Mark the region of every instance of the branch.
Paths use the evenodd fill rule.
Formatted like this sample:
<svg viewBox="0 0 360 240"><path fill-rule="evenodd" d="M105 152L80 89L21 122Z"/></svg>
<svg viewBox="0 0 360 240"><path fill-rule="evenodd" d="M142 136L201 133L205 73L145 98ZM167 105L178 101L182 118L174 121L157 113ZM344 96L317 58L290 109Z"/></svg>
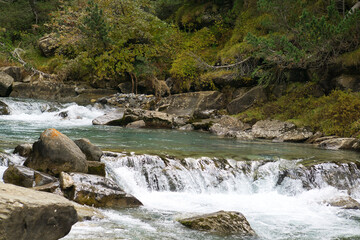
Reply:
<svg viewBox="0 0 360 240"><path fill-rule="evenodd" d="M216 70L217 69L232 68L243 64L247 62L252 57L249 57L239 62L237 62L233 64L224 65L220 66L214 66L210 65L204 61L198 56L195 54L191 52L189 54L190 56L195 58L198 62L199 63L205 67L205 68L210 69Z"/></svg>

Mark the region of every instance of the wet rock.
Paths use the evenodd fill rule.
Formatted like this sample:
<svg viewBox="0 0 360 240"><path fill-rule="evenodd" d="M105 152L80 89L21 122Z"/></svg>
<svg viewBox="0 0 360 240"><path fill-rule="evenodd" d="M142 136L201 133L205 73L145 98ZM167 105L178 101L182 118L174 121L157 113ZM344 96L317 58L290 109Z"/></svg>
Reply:
<svg viewBox="0 0 360 240"><path fill-rule="evenodd" d="M358 202L354 199L349 196L340 196L342 197L338 197L330 199L325 201L325 204L327 204L334 207L339 207L343 209L360 209L360 203Z"/></svg>
<svg viewBox="0 0 360 240"><path fill-rule="evenodd" d="M126 110L124 114L124 118L125 122L127 122L133 120L137 121L142 119L145 123L146 128L173 128L173 120L175 117L174 115L165 113L164 112L152 111L140 109L126 109Z"/></svg>
<svg viewBox="0 0 360 240"><path fill-rule="evenodd" d="M217 110L225 108L225 98L223 94L219 92L215 91L204 91L202 92L194 92L178 94L174 95L161 99L157 106L169 105L166 110L164 110L165 113L172 114L179 116L185 116L192 117L195 111L201 111L211 109L217 109Z"/></svg>
<svg viewBox="0 0 360 240"><path fill-rule="evenodd" d="M124 113L125 109L118 109L104 115L97 118L92 121L92 124L95 125L108 125L119 126L123 125L123 121Z"/></svg>
<svg viewBox="0 0 360 240"><path fill-rule="evenodd" d="M74 183L72 187L64 189L65 196L69 199L74 201L80 204L84 204L89 206L100 207L122 208L123 207L134 207L142 205L141 202L131 195L126 193L112 180L108 178L93 175L77 173L69 173ZM61 185L65 185L62 182Z"/></svg>
<svg viewBox="0 0 360 240"><path fill-rule="evenodd" d="M299 128L297 129L293 129L282 134L275 139L274 140L274 141L279 142L305 142L305 141L313 136L313 134L309 129L305 128Z"/></svg>
<svg viewBox="0 0 360 240"><path fill-rule="evenodd" d="M144 128L146 125L144 121L142 120L137 120L139 121L132 122L126 125L126 128L136 128L134 129L139 128Z"/></svg>
<svg viewBox="0 0 360 240"><path fill-rule="evenodd" d="M91 174L105 177L106 176L105 163L96 161L88 161L88 174Z"/></svg>
<svg viewBox="0 0 360 240"><path fill-rule="evenodd" d="M21 72L21 68L16 66L7 66L9 67L4 67L0 68L0 71L3 72L4 72L9 75L13 78L15 82L21 82L22 80Z"/></svg>
<svg viewBox="0 0 360 240"><path fill-rule="evenodd" d="M92 144L88 139L83 138L81 139L73 141L75 142L75 143L85 155L87 160L90 161L100 161L101 157L103 154L102 150L98 147Z"/></svg>
<svg viewBox="0 0 360 240"><path fill-rule="evenodd" d="M38 44L39 47L43 54L47 57L53 56L56 50L59 46L59 41L55 36L55 34L49 34L39 39Z"/></svg>
<svg viewBox="0 0 360 240"><path fill-rule="evenodd" d="M360 143L358 139L354 138L331 138L326 140L321 141L320 140L319 147L327 149L335 150L344 149L352 150L356 150L360 149Z"/></svg>
<svg viewBox="0 0 360 240"><path fill-rule="evenodd" d="M267 98L264 87L260 86L256 86L244 94L231 101L227 106L227 111L232 115L240 113L246 110L252 106L256 103L258 103L263 102L267 100Z"/></svg>
<svg viewBox="0 0 360 240"><path fill-rule="evenodd" d="M8 97L10 94L11 93L14 80L12 77L4 72L0 72L0 97Z"/></svg>
<svg viewBox="0 0 360 240"><path fill-rule="evenodd" d="M254 137L258 138L269 139L273 139L278 137L289 131L296 129L296 127L294 124L286 122L282 122L277 120L262 120L264 121L259 121L252 126L252 130Z"/></svg>
<svg viewBox="0 0 360 240"><path fill-rule="evenodd" d="M65 135L61 133L55 129L47 129L40 135L40 139L33 144L33 150L31 154L24 164L26 166L34 169L40 171L48 173L52 175L58 175L63 171L72 172L70 171L79 172L88 172L86 158L78 146L70 139Z"/></svg>
<svg viewBox="0 0 360 240"><path fill-rule="evenodd" d="M17 148L15 148L13 153L16 154L18 154L23 157L27 157L30 156L30 155L32 151L32 146L33 148L32 144L21 144L17 146L15 147Z"/></svg>
<svg viewBox="0 0 360 240"><path fill-rule="evenodd" d="M60 116L62 118L67 118L68 116L68 111L65 111L61 112L57 115Z"/></svg>
<svg viewBox="0 0 360 240"><path fill-rule="evenodd" d="M4 171L3 179L5 183L10 183L19 186L30 188L36 186L40 186L55 182L57 181L57 179L49 175L34 170L23 166L18 166L12 165L14 166L9 166L5 172Z"/></svg>
<svg viewBox="0 0 360 240"><path fill-rule="evenodd" d="M77 223L77 214L71 202L62 197L50 193L40 192L8 184L0 183L0 227L1 239L7 240L20 239L31 239L54 240L60 239L69 233L73 224Z"/></svg>
<svg viewBox="0 0 360 240"><path fill-rule="evenodd" d="M93 220L97 220L104 219L105 217L101 212L101 211L95 208L89 206L83 205L73 202L73 205L77 213L78 219L79 222Z"/></svg>
<svg viewBox="0 0 360 240"><path fill-rule="evenodd" d="M10 114L10 110L8 106L8 105L1 101L0 102L0 115L8 115Z"/></svg>
<svg viewBox="0 0 360 240"><path fill-rule="evenodd" d="M222 234L237 234L245 236L256 236L256 234L245 217L241 213L237 212L230 212L220 211L214 213L202 215L190 218L182 219L178 221L185 226L195 230L206 231Z"/></svg>

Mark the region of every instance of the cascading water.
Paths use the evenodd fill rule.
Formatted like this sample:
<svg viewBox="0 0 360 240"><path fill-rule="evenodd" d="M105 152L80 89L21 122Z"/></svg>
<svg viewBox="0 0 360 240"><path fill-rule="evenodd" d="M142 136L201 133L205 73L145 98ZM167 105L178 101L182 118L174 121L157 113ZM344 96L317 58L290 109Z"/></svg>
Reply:
<svg viewBox="0 0 360 240"><path fill-rule="evenodd" d="M273 143L260 141L246 142L229 139L223 139L207 134L196 132L183 132L167 130L130 129L102 126L92 126L91 121L108 110L91 106L85 107L74 104L62 104L39 101L1 98L10 107L10 115L0 117L0 177L9 164L20 164L25 160L11 153L17 144L36 141L42 131L54 127L71 138L88 138L93 143L103 148L125 153L107 153L102 159L106 164L108 175L116 180L120 186L143 202L144 206L139 208L116 210L102 210L107 217L103 220L77 223L65 239L179 239L198 240L242 239L236 236L222 236L189 230L178 223L175 219L201 213L207 213L223 210L239 211L244 214L261 239L360 239L360 213L355 210L344 210L329 206L323 202L337 196L349 196L360 200L360 173L355 163L360 159L359 153L346 151L325 151L305 144ZM305 166L310 161L314 166Z"/></svg>

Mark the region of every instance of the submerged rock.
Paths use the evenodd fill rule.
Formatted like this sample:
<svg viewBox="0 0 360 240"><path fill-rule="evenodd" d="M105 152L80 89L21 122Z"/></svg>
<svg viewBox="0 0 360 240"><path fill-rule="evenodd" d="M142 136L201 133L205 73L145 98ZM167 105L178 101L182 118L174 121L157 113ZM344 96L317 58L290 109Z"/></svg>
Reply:
<svg viewBox="0 0 360 240"><path fill-rule="evenodd" d="M0 102L0 115L8 115L10 114L10 110L8 106L8 105L1 101Z"/></svg>
<svg viewBox="0 0 360 240"><path fill-rule="evenodd" d="M179 220L179 222L185 226L195 230L206 231L222 234L237 234L247 236L256 236L256 234L245 217L241 213L237 212L232 212L220 211L214 213L202 215L198 216Z"/></svg>
<svg viewBox="0 0 360 240"><path fill-rule="evenodd" d="M74 201L78 203L96 207L110 207L114 208L133 207L140 206L143 204L133 196L124 192L114 181L108 178L93 175L77 173L69 173L68 175L72 179L66 178L66 184L61 178L60 182L64 193L67 198Z"/></svg>
<svg viewBox="0 0 360 240"><path fill-rule="evenodd" d="M64 198L50 193L38 192L33 190L15 186L10 184L6 184L0 183L0 239L8 240L21 239L31 239L54 240L60 239L70 232L72 225L77 222L77 214L71 202Z"/></svg>
<svg viewBox="0 0 360 240"><path fill-rule="evenodd" d="M358 202L354 199L349 196L340 196L342 197L337 197L332 199L326 200L325 203L331 206L335 207L339 207L343 209L360 209L360 203Z"/></svg>
<svg viewBox="0 0 360 240"><path fill-rule="evenodd" d="M98 147L92 144L88 139L83 138L81 139L73 141L75 142L75 143L85 155L87 160L90 161L100 161L100 159L103 154L102 150Z"/></svg>
<svg viewBox="0 0 360 240"><path fill-rule="evenodd" d="M86 158L80 149L73 141L63 134L58 131L54 129L46 129L40 136L39 140L33 144L33 150L29 158L25 161L24 165L33 169L51 174L52 175L58 175L61 171L74 172L82 172L86 173L88 170Z"/></svg>

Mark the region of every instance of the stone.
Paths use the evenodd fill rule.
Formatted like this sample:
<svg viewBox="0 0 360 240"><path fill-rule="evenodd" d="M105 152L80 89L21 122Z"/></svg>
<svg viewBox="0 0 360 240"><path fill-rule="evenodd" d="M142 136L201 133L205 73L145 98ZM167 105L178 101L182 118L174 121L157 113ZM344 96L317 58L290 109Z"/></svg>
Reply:
<svg viewBox="0 0 360 240"><path fill-rule="evenodd" d="M57 181L57 179L49 175L33 170L33 169L22 166L13 165L8 167L6 171L4 172L3 179L5 183L10 183L15 185L29 188L37 186L40 186L55 182Z"/></svg>
<svg viewBox="0 0 360 240"><path fill-rule="evenodd" d="M88 139L83 138L74 141L75 143L85 155L88 162L89 161L100 161L101 157L103 154L102 150L98 147L92 144Z"/></svg>
<svg viewBox="0 0 360 240"><path fill-rule="evenodd" d="M165 113L163 112L154 111L139 109L126 109L125 113L124 114L124 123L130 123L128 122L143 120L145 123L145 127L150 128L173 128L173 120L175 117L174 115Z"/></svg>
<svg viewBox="0 0 360 240"><path fill-rule="evenodd" d="M86 158L78 146L70 139L65 135L61 133L55 129L47 129L40 135L40 139L33 144L33 150L31 154L24 164L26 166L34 169L40 171L53 175L59 175L62 171L69 172L82 172L86 173L88 171Z"/></svg>
<svg viewBox="0 0 360 240"><path fill-rule="evenodd" d="M354 92L360 91L360 75L351 75L343 74L333 79L335 86L336 87L342 90L349 90L356 91Z"/></svg>
<svg viewBox="0 0 360 240"><path fill-rule="evenodd" d="M215 118L219 117L219 115L218 110L214 109L209 109L211 110L196 110L193 115L193 118L196 119L202 119Z"/></svg>
<svg viewBox="0 0 360 240"><path fill-rule="evenodd" d="M235 138L239 140L243 140L247 141L254 140L255 138L252 133L251 131L235 131L231 130L227 132L226 131L225 137Z"/></svg>
<svg viewBox="0 0 360 240"><path fill-rule="evenodd" d="M62 196L63 196L63 194L60 188L60 185L58 181L57 181L55 182L54 182L39 186L36 186L30 189L32 189L38 191L47 192L55 194Z"/></svg>
<svg viewBox="0 0 360 240"><path fill-rule="evenodd" d="M24 188L9 184L0 183L0 239L8 240L19 239L31 239L54 240L60 239L69 233L73 224L77 223L77 213L72 203L66 199L57 195Z"/></svg>
<svg viewBox="0 0 360 240"><path fill-rule="evenodd" d="M245 93L246 94L241 95L230 102L227 106L227 110L230 115L234 115L242 112L246 110L255 104L263 102L267 100L267 96L265 90L263 86L257 86Z"/></svg>
<svg viewBox="0 0 360 240"><path fill-rule="evenodd" d="M321 148L335 150L346 149L351 150L355 150L360 149L359 142L359 140L355 138L339 138L335 137L337 138L331 138L326 140L320 141L321 142L317 145Z"/></svg>
<svg viewBox="0 0 360 240"><path fill-rule="evenodd" d="M110 125L115 126L122 125L124 116L124 113L125 109L118 109L104 115L97 118L92 121L92 124L95 125Z"/></svg>
<svg viewBox="0 0 360 240"><path fill-rule="evenodd" d="M9 67L4 67L0 68L0 71L3 72L4 72L9 75L13 78L15 82L21 82L22 80L21 72L21 68L16 66L7 66Z"/></svg>
<svg viewBox="0 0 360 240"><path fill-rule="evenodd" d="M69 173L74 183L72 187L63 190L65 195L67 198L80 204L84 204L89 206L98 207L116 208L131 207L135 207L143 205L138 199L131 195L126 193L111 179L99 176L80 173Z"/></svg>
<svg viewBox="0 0 360 240"><path fill-rule="evenodd" d="M252 126L252 132L254 136L254 137L258 138L267 139L273 139L278 137L286 132L296 129L296 127L293 123L283 122L276 120L261 120L263 121L259 121Z"/></svg>
<svg viewBox="0 0 360 240"><path fill-rule="evenodd" d="M59 41L55 36L55 34L49 34L39 39L38 44L38 45L44 56L49 57L53 56L56 50L59 46Z"/></svg>
<svg viewBox="0 0 360 240"><path fill-rule="evenodd" d="M193 131L194 129L193 125L191 124L186 124L186 125L179 127L178 130L185 131Z"/></svg>
<svg viewBox="0 0 360 240"><path fill-rule="evenodd" d="M0 72L0 97L8 97L10 94L12 90L13 82L14 84L14 79L9 75L4 72Z"/></svg>
<svg viewBox="0 0 360 240"><path fill-rule="evenodd" d="M221 234L234 234L246 236L256 236L256 234L245 217L241 213L237 212L229 211L221 211L213 213L197 216L189 218L181 219L178 221L182 224L187 227L195 230L206 231Z"/></svg>
<svg viewBox="0 0 360 240"><path fill-rule="evenodd" d="M71 187L74 186L74 181L71 176L68 173L62 172L61 171L59 179L60 181L60 185L62 189L66 189Z"/></svg>
<svg viewBox="0 0 360 240"><path fill-rule="evenodd" d="M282 134L276 138L275 137L274 141L279 142L304 142L310 138L314 135L311 131L306 128L300 128L296 129L293 129Z"/></svg>
<svg viewBox="0 0 360 240"><path fill-rule="evenodd" d="M245 124L238 119L230 116L222 116L218 121L209 128L209 131L214 134L219 136L223 136L227 135L228 132L242 131L250 128L250 126L246 124Z"/></svg>
<svg viewBox="0 0 360 240"><path fill-rule="evenodd" d="M354 209L359 210L360 208L360 203L358 202L354 199L349 196L339 196L341 197L337 197L324 201L325 204L335 207L338 207L344 209Z"/></svg>
<svg viewBox="0 0 360 240"><path fill-rule="evenodd" d="M225 108L225 98L223 94L219 92L215 91L203 91L201 92L195 92L183 93L174 95L161 99L157 105L159 106L168 105L168 106L164 112L169 114L173 114L179 116L183 116L192 117L195 111L201 111L210 109L214 109L219 110Z"/></svg>
<svg viewBox="0 0 360 240"><path fill-rule="evenodd" d="M140 128L144 128L146 125L144 121L142 120L137 120L139 121L135 121L130 123L126 125L126 128L133 128L135 129Z"/></svg>
<svg viewBox="0 0 360 240"><path fill-rule="evenodd" d="M96 161L88 161L88 174L96 175L105 177L106 176L105 163Z"/></svg>
<svg viewBox="0 0 360 240"><path fill-rule="evenodd" d="M10 114L10 110L8 106L8 105L1 101L0 102L0 115L8 115Z"/></svg>
<svg viewBox="0 0 360 240"><path fill-rule="evenodd" d="M192 123L194 130L200 130L209 131L209 130L214 123L216 121L212 119L203 119L203 120L195 122Z"/></svg>
<svg viewBox="0 0 360 240"><path fill-rule="evenodd" d="M105 218L105 217L101 212L101 211L95 208L89 206L83 205L73 202L72 203L77 213L78 219L79 222L93 220L100 220Z"/></svg>
<svg viewBox="0 0 360 240"><path fill-rule="evenodd" d="M17 148L15 148L13 153L16 154L18 154L23 157L29 157L32 151L32 146L33 148L32 144L21 144L17 146L15 147Z"/></svg>

